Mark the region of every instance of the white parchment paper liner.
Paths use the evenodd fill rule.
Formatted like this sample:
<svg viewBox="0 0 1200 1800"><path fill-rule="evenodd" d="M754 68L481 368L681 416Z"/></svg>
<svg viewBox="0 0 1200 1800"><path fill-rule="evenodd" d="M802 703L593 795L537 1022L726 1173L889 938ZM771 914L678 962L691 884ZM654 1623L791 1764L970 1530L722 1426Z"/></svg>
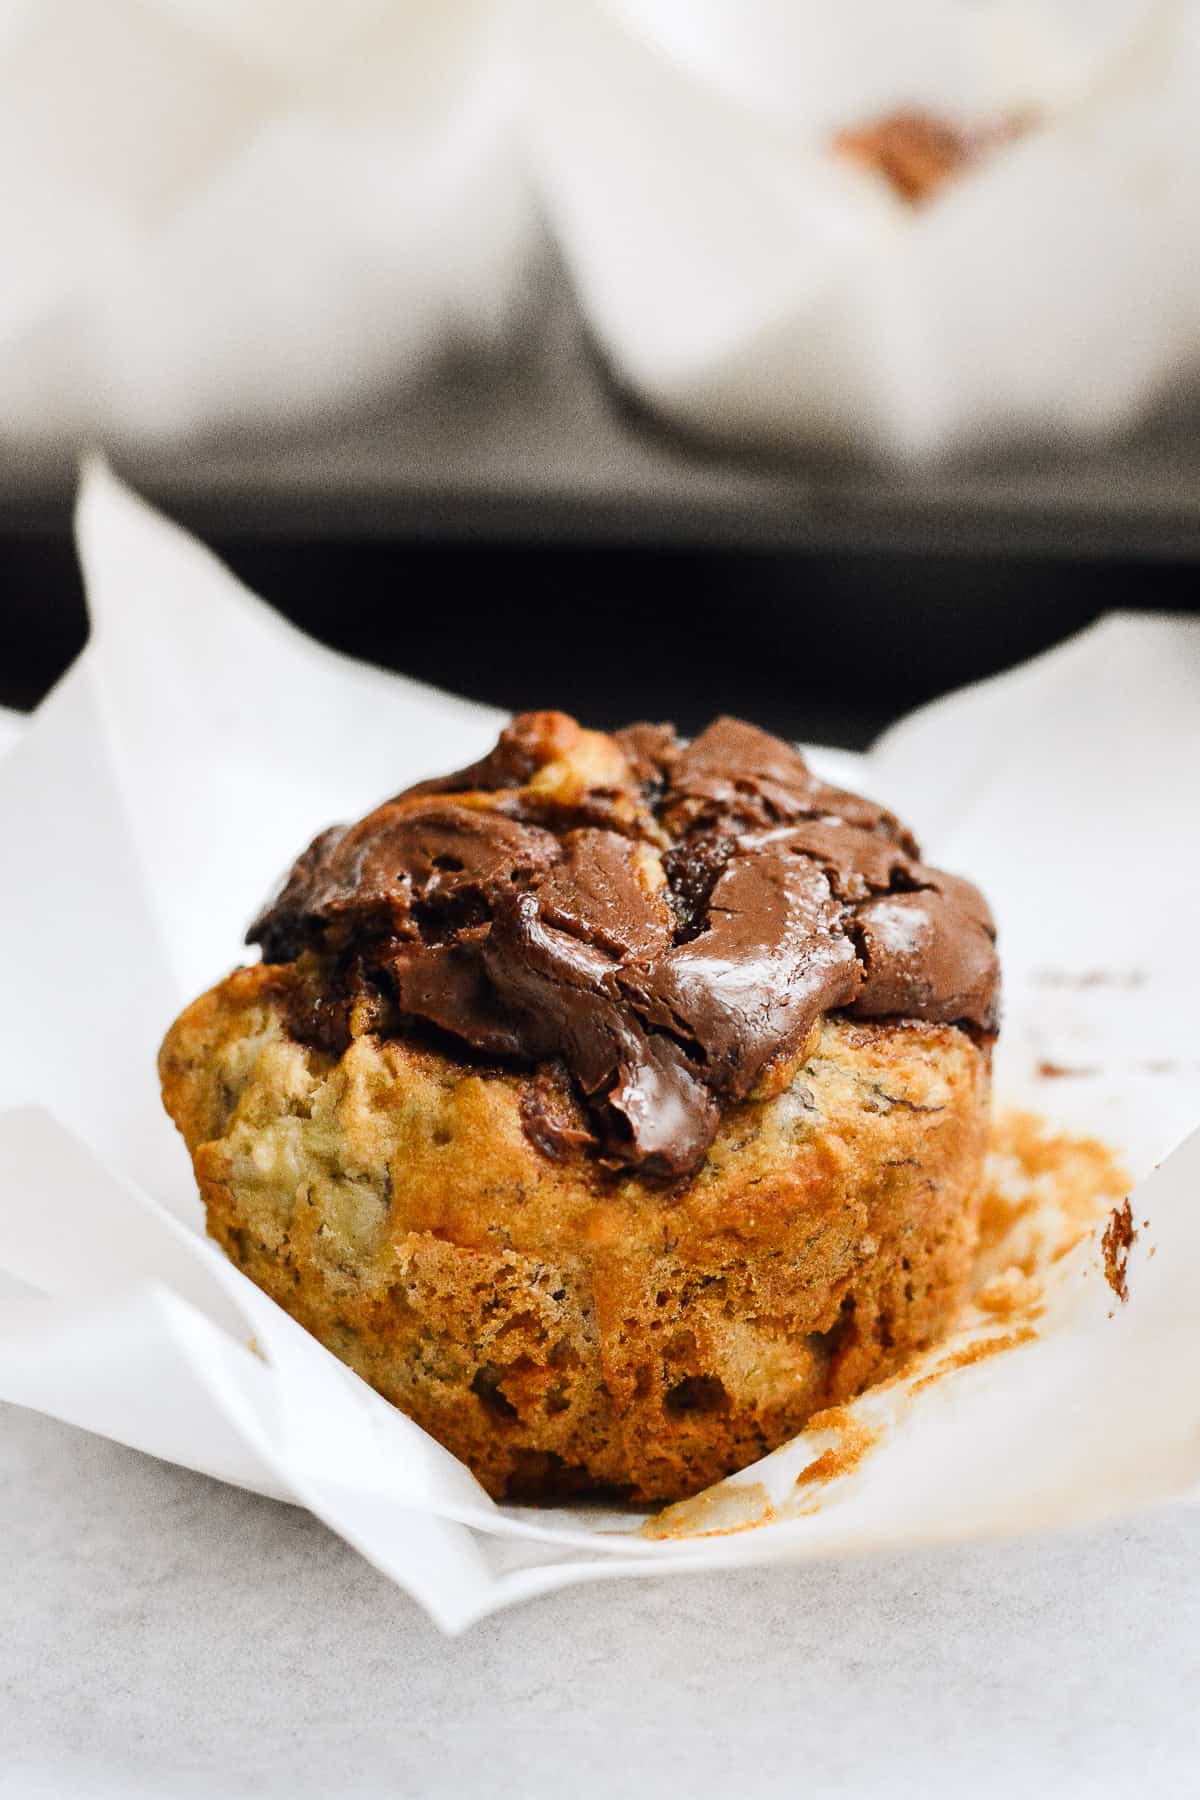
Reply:
<svg viewBox="0 0 1200 1800"><path fill-rule="evenodd" d="M1184 0L1112 0L1087 8L1066 0L929 0L899 9L885 0L848 0L834 8L803 0L710 0L691 8L664 0L581 0L541 12L530 36L532 164L586 311L619 377L668 418L722 439L930 457L1015 439L1088 438L1126 425L1200 366L1200 210L1191 202L1200 168L1200 17ZM883 180L830 151L833 133L901 108L917 108L968 126L1033 114L1040 123L919 209L896 198Z"/></svg>
<svg viewBox="0 0 1200 1800"><path fill-rule="evenodd" d="M406 781L478 755L496 730L495 714L320 650L246 593L198 544L151 512L97 465L84 480L78 528L94 631L87 650L0 762L0 838L7 852L0 978L8 1006L0 1050L0 1162L0 1395L195 1469L309 1506L454 1631L502 1605L578 1580L813 1556L1080 1521L1187 1494L1200 1479L1200 1321L1192 1304L1200 1263L1200 1135L1169 1153L1196 1119L1198 982L1187 936L1200 914L1194 783L1200 767L1200 625L1160 618L1110 618L1051 656L913 716L865 759L819 753L823 766L899 805L924 832L930 854L981 879L1000 916L1010 1001L998 1076L1002 1093L1116 1141L1139 1176L1127 1306L1116 1303L1092 1241L1056 1265L1036 1339L914 1391L912 1380L864 1396L853 1412L879 1439L859 1467L813 1494L797 1478L829 1439L810 1432L714 1492L694 1535L659 1541L638 1534L639 1518L585 1507L537 1512L495 1506L462 1466L325 1352L204 1240L186 1158L158 1104L153 1054L176 1008L230 966L247 914L317 825L358 814ZM1047 1061L1090 1071L1048 1084L1036 1072ZM755 1509L776 1521L740 1531Z"/></svg>
<svg viewBox="0 0 1200 1800"><path fill-rule="evenodd" d="M102 0L12 0L0 9L0 235L5 247L5 280L0 293L0 433L26 443L104 433L146 440L182 437L220 426L292 424L328 407L377 407L381 390L426 375L443 350L493 347L518 320L539 236L516 133L520 84L498 0Z"/></svg>

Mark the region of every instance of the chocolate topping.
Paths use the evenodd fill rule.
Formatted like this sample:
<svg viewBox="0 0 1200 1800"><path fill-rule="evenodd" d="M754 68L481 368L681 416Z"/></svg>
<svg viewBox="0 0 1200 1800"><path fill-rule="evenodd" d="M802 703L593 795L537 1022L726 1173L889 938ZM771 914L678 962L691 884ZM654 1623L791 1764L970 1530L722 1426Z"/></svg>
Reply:
<svg viewBox="0 0 1200 1800"><path fill-rule="evenodd" d="M1027 115L1011 115L974 128L964 128L918 110L899 110L866 124L838 131L833 140L835 150L884 177L898 197L915 206L926 203L991 152L1023 135L1033 121Z"/></svg>
<svg viewBox="0 0 1200 1800"><path fill-rule="evenodd" d="M397 1031L431 1025L473 1054L539 1065L524 1116L529 1137L551 1155L591 1142L608 1163L659 1176L689 1175L702 1162L723 1106L787 1071L824 1012L919 1018L995 1030L998 975L990 913L971 884L922 864L914 840L888 811L818 780L791 746L736 719L720 718L686 746L669 726L635 725L612 737L584 731L563 714L522 714L486 758L462 772L409 789L354 826L321 833L247 935L271 962L303 960L304 979L291 1024L301 1038L340 1050L358 1030ZM584 1104L593 1134L589 1141L569 1107L568 1081Z"/></svg>

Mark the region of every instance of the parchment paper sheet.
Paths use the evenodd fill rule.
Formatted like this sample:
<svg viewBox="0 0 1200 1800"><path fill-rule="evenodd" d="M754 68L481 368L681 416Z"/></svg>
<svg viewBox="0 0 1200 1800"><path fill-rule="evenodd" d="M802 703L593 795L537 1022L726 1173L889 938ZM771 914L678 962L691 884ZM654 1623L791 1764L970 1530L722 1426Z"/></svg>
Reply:
<svg viewBox="0 0 1200 1800"><path fill-rule="evenodd" d="M921 460L1015 441L1084 441L1127 426L1164 395L1196 379L1200 362L1200 214L1190 200L1200 166L1200 17L1187 0L981 0L923 0L900 11L887 0L702 0L579 0L546 10L528 47L530 164L594 330L622 381L670 419L721 440L848 449ZM1019 117L1029 129L918 208L831 147L835 133L907 109L974 129Z"/></svg>
<svg viewBox="0 0 1200 1800"><path fill-rule="evenodd" d="M0 840L5 846L0 982L7 1004L0 1065L0 1395L165 1458L309 1507L416 1597L447 1631L566 1582L812 1556L1074 1522L1188 1495L1200 1481L1200 1135L1180 1143L1200 1118L1200 985L1190 937L1200 916L1200 623L1159 617L1112 617L1042 659L911 716L864 758L814 751L817 766L894 804L914 822L931 856L980 880L998 911L1008 992L997 1077L999 1097L1114 1143L1137 1178L1127 1305L1106 1284L1095 1239L1055 1264L1030 1341L919 1387L915 1377L862 1397L851 1417L876 1442L857 1467L818 1488L800 1477L831 1439L811 1432L722 1487L670 1537L646 1536L641 1515L582 1508L535 1511L495 1506L462 1466L325 1352L206 1243L185 1153L159 1106L153 1057L177 1009L236 962L245 919L317 827L359 814L405 782L477 756L496 732L497 714L320 649L247 593L199 544L153 513L96 463L83 479L78 526L93 634L79 662L0 757Z"/></svg>

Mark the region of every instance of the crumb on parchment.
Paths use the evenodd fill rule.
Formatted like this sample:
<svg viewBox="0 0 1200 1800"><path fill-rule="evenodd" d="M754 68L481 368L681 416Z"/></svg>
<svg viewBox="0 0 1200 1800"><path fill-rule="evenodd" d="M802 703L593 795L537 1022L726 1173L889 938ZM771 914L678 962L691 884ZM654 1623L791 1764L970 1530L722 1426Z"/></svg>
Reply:
<svg viewBox="0 0 1200 1800"><path fill-rule="evenodd" d="M1129 1252L1138 1234L1133 1224L1131 1202L1127 1196L1121 1204L1112 1210L1101 1240L1104 1258L1105 1279L1120 1302L1127 1303L1129 1295L1127 1273Z"/></svg>
<svg viewBox="0 0 1200 1800"><path fill-rule="evenodd" d="M878 1430L869 1426L846 1405L828 1409L814 1416L809 1425L808 1430L832 1430L838 1433L838 1442L822 1452L795 1476L795 1486L801 1487L813 1482L830 1480L848 1473L858 1465L880 1435Z"/></svg>

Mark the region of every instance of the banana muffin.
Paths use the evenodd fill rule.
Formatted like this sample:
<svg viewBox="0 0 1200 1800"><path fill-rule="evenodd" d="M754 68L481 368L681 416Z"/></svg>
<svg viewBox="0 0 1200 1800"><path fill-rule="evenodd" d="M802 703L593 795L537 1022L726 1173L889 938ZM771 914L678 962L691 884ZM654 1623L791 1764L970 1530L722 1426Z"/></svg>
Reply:
<svg viewBox="0 0 1200 1800"><path fill-rule="evenodd" d="M974 1249L998 983L992 919L974 886L921 863L914 840L886 810L818 780L789 745L736 719L720 718L688 744L659 724L595 734L558 712L521 715L479 764L409 789L353 826L322 832L247 934L264 955L194 1002L171 1027L159 1058L165 1104L190 1149L212 1234L247 1274L347 1364L467 1462L493 1496L538 1500L602 1491L640 1502L682 1498L757 1458L942 1335L960 1307Z"/></svg>

